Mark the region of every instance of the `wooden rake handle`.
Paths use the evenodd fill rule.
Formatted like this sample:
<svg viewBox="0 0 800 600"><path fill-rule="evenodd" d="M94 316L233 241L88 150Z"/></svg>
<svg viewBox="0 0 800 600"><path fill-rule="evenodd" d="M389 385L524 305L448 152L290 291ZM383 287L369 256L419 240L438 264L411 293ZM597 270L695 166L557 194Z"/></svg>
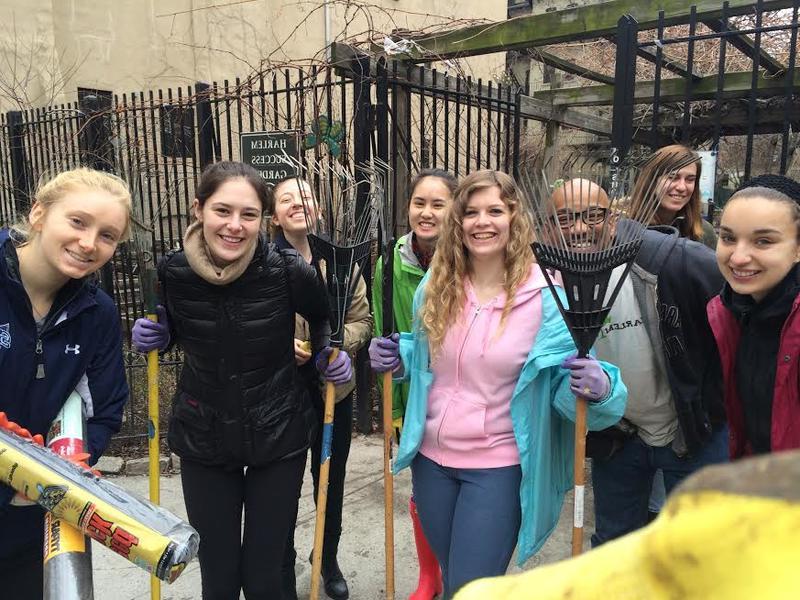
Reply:
<svg viewBox="0 0 800 600"><path fill-rule="evenodd" d="M333 429L333 418L335 402L335 385L330 382L326 382L322 440L321 445L319 483L317 499L315 531L313 552L310 600L318 600L319 596L322 560L322 547L323 543L328 491L331 449ZM329 364L335 360L338 355L339 349L334 347L329 357Z"/></svg>
<svg viewBox="0 0 800 600"><path fill-rule="evenodd" d="M574 461L574 500L572 546L572 556L577 556L582 553L583 541L584 503L585 481L585 467L587 419L587 399L577 395L576 402Z"/></svg>
<svg viewBox="0 0 800 600"><path fill-rule="evenodd" d="M393 501L394 497L393 486L393 476L391 470L393 426L392 412L393 407L392 388L392 374L390 370L383 374L383 415L384 455L384 497L385 519L385 551L386 585L386 600L394 600L395 594L394 559Z"/></svg>

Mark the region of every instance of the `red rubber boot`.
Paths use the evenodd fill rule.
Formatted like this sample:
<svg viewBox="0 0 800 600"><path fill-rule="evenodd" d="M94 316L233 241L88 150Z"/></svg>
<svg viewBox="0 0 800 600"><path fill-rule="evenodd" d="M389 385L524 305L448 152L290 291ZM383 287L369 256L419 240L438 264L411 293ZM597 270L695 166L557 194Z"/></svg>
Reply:
<svg viewBox="0 0 800 600"><path fill-rule="evenodd" d="M409 500L409 508L414 530L414 535L418 556L420 571L417 589L410 595L408 600L430 600L442 594L443 586L439 564L423 532L413 497Z"/></svg>

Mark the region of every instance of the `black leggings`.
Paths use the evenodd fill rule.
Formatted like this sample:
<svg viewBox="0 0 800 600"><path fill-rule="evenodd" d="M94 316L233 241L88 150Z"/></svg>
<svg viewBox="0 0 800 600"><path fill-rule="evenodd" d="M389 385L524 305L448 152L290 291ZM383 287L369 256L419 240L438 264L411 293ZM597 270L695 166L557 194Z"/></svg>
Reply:
<svg viewBox="0 0 800 600"><path fill-rule="evenodd" d="M281 566L288 538L296 512L307 454L303 453L295 458L278 461L265 466L231 470L220 467L211 467L187 460L182 461L181 474L185 504L189 521L201 536L199 559L201 571L203 600L238 600L241 588L247 600L272 600L280 596L281 580ZM244 534L242 535L242 510L244 506Z"/></svg>
<svg viewBox="0 0 800 600"><path fill-rule="evenodd" d="M352 434L353 397L352 392L336 404L334 410L333 429L329 475L329 482L323 545L323 559L336 558L338 551L338 546L341 533L344 485L346 470L346 465L350 450ZM311 468L313 480L315 506L318 493L322 432L322 424L324 413L324 406L321 394L317 393L312 395L312 403L316 411L319 427L311 447ZM286 568L294 568L295 555L294 544L294 531L297 515L296 512L288 540L284 562Z"/></svg>

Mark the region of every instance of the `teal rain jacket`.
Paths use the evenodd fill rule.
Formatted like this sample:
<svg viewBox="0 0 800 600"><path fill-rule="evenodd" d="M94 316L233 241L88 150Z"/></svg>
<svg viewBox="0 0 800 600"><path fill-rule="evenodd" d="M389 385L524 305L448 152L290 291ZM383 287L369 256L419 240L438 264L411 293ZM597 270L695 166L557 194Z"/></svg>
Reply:
<svg viewBox="0 0 800 600"><path fill-rule="evenodd" d="M565 493L573 486L575 398L569 388L569 371L559 366L576 348L550 291L543 291L541 326L522 370L511 400L511 415L520 457L522 474L520 493L522 516L517 547L518 564L522 564L540 549L557 525ZM406 409L403 432L393 470L396 473L409 466L419 449L425 429L428 390L433 381L433 374L429 367L429 348L426 335L415 320L412 333L401 333L400 350L405 369L402 379L410 379L410 393ZM610 393L604 401L588 404L587 425L590 430L601 430L615 424L623 416L627 398L627 390L616 366L600 361L611 382ZM413 315L417 315L424 298L424 289L429 275L425 275L415 294ZM564 301L563 290L558 289Z"/></svg>

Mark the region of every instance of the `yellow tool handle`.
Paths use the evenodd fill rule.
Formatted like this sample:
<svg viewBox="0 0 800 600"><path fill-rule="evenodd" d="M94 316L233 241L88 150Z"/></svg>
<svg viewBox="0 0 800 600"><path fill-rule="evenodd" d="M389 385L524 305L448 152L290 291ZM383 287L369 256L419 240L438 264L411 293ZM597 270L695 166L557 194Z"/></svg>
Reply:
<svg viewBox="0 0 800 600"><path fill-rule="evenodd" d="M150 501L154 504L160 504L160 447L159 404L159 388L158 384L159 370L158 351L154 350L147 353L148 410L148 442L149 464L149 493ZM160 588L160 580L151 574L151 600L157 600L161 599ZM146 316L150 321L157 322L157 315L153 313Z"/></svg>
<svg viewBox="0 0 800 600"><path fill-rule="evenodd" d="M310 600L318 600L319 594L322 558L322 549L326 512L328 488L335 399L335 385L330 382L326 383L323 425L320 459L320 470L317 500L314 545L312 560L312 568ZM334 347L329 357L329 364L335 360L339 352L338 348Z"/></svg>

